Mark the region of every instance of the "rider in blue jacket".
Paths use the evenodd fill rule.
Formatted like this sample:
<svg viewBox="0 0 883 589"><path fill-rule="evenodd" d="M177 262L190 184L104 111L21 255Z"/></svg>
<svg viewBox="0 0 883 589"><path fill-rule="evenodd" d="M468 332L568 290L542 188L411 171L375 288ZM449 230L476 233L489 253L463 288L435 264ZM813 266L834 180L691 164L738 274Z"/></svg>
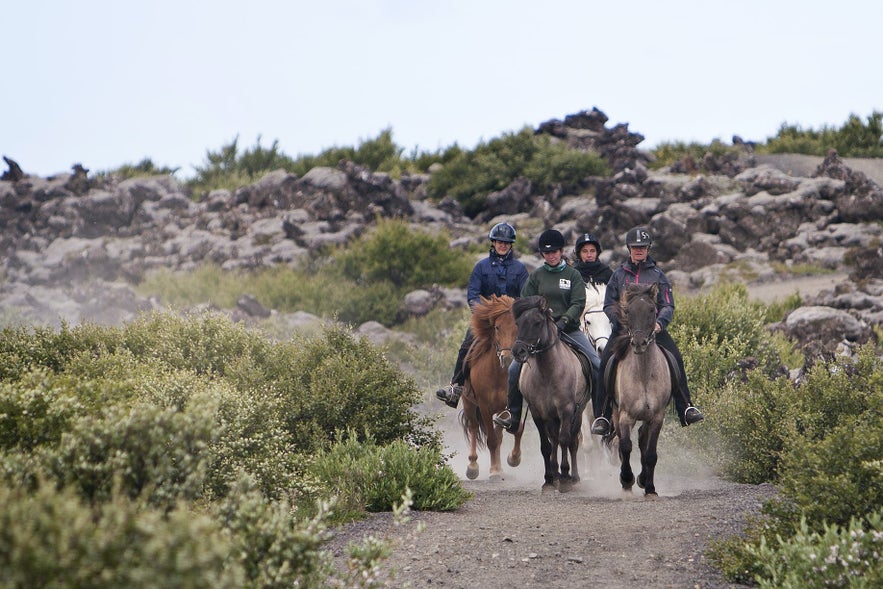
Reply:
<svg viewBox="0 0 883 589"><path fill-rule="evenodd" d="M657 345L672 353L680 370L679 389L673 394L676 410L683 427L705 419L703 414L692 404L682 357L680 351L666 328L672 319L675 309L671 284L663 272L649 255L652 238L646 227L635 227L626 233L626 245L629 252L629 259L614 272L607 285L604 306L604 310L612 322L613 330L611 336L611 341L619 334L620 328L615 311L622 294L630 283L647 284L658 283L657 305L658 309L655 338ZM591 433L606 436L612 433L611 421L612 407L608 400L604 377L606 366L610 359L612 346L607 346L602 354L598 392L593 398L594 420L591 427Z"/></svg>
<svg viewBox="0 0 883 589"><path fill-rule="evenodd" d="M481 303L480 297L489 298L493 295L499 296L507 295L513 298L519 298L523 286L529 277L525 265L513 257L513 245L516 239L516 230L511 224L504 222L493 226L488 234L491 245L489 255L478 262L471 273L467 287L467 301L471 310ZM457 407L466 375L465 358L474 339L471 328L468 328L464 339L459 349L451 384L437 391L436 396L452 408Z"/></svg>

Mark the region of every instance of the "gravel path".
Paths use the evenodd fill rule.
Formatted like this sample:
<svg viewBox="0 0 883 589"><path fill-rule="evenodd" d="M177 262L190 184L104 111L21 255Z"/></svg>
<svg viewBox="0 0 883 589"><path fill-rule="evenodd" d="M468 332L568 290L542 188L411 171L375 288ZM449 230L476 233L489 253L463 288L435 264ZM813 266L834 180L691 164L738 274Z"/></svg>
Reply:
<svg viewBox="0 0 883 589"><path fill-rule="evenodd" d="M581 461L583 480L572 493L541 492L542 464L537 462L538 444L527 432L524 443L525 462L515 470L508 467L504 481L487 480L487 455L479 457L483 471L478 480L462 482L475 498L454 513L415 512L407 526L393 526L391 514L380 514L343 528L331 546L337 551L348 542L369 534L392 539L396 549L382 567L386 574L393 572L390 587L498 588L603 587L693 588L716 589L739 586L726 582L703 555L711 539L738 534L749 515L756 514L764 501L775 494L772 485L735 485L671 457L673 449L661 445L657 481L660 498L647 500L636 486L634 493L623 493L618 482L618 469L596 448ZM450 462L457 472L465 472L465 452L461 452ZM417 532L417 521L426 528Z"/></svg>

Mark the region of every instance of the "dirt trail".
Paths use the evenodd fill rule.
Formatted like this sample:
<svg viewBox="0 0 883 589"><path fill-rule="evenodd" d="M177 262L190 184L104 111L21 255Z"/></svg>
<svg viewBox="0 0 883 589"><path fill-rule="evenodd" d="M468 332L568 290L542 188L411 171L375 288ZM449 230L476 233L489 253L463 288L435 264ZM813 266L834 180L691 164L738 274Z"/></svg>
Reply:
<svg viewBox="0 0 883 589"><path fill-rule="evenodd" d="M543 466L538 460L538 441L527 432L524 441L525 462L516 469L506 467L505 481L490 481L487 477L487 454L480 456L481 474L477 481L463 481L464 486L476 497L454 513L413 513L410 525L393 527L390 514L381 514L349 526L333 544L338 547L365 534L394 538L396 549L382 569L396 571L391 587L497 588L624 587L720 589L739 586L726 582L703 555L711 539L734 535L775 491L770 485L742 485L724 481L673 455L677 449L661 444L657 480L659 499L646 499L637 487L632 494L623 493L618 482L618 469L594 446L590 455L584 454L580 463L583 480L572 493L541 492ZM466 466L465 452L460 449L450 464L462 476ZM416 522L422 522L426 529L416 533ZM460 436L460 431L449 434L449 442ZM511 437L503 450L511 449Z"/></svg>

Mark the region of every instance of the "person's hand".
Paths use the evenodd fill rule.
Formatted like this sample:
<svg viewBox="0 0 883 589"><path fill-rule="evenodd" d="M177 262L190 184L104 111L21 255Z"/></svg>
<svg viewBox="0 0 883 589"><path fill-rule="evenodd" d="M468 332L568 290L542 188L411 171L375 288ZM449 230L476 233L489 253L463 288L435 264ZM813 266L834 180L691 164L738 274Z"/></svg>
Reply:
<svg viewBox="0 0 883 589"><path fill-rule="evenodd" d="M561 331L566 332L567 330L567 323L566 319L562 317L563 318L559 318L556 322L556 325L560 332Z"/></svg>
<svg viewBox="0 0 883 589"><path fill-rule="evenodd" d="M654 333L659 333L662 329L661 325L657 322L656 321L654 328Z"/></svg>

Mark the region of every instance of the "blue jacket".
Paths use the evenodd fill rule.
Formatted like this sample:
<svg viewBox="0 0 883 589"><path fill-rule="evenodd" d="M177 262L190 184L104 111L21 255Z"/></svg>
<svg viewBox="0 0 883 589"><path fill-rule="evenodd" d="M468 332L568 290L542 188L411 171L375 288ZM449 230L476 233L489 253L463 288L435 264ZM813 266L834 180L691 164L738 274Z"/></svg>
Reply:
<svg viewBox="0 0 883 589"><path fill-rule="evenodd" d="M498 256L492 248L489 256L479 261L475 266L470 276L467 288L467 301L471 309L480 303L480 295L488 299L492 295L500 296L505 295L515 298L520 296L522 288L528 277L528 272L523 263L515 259L511 250L503 257Z"/></svg>
<svg viewBox="0 0 883 589"><path fill-rule="evenodd" d="M656 264L652 258L648 257L645 261L637 265L628 260L614 272L607 285L604 306L604 311L610 319L616 333L618 326L618 321L616 317L615 308L627 284L658 284L657 304L658 308L657 321L664 331L673 317L675 305L671 285L664 273Z"/></svg>

